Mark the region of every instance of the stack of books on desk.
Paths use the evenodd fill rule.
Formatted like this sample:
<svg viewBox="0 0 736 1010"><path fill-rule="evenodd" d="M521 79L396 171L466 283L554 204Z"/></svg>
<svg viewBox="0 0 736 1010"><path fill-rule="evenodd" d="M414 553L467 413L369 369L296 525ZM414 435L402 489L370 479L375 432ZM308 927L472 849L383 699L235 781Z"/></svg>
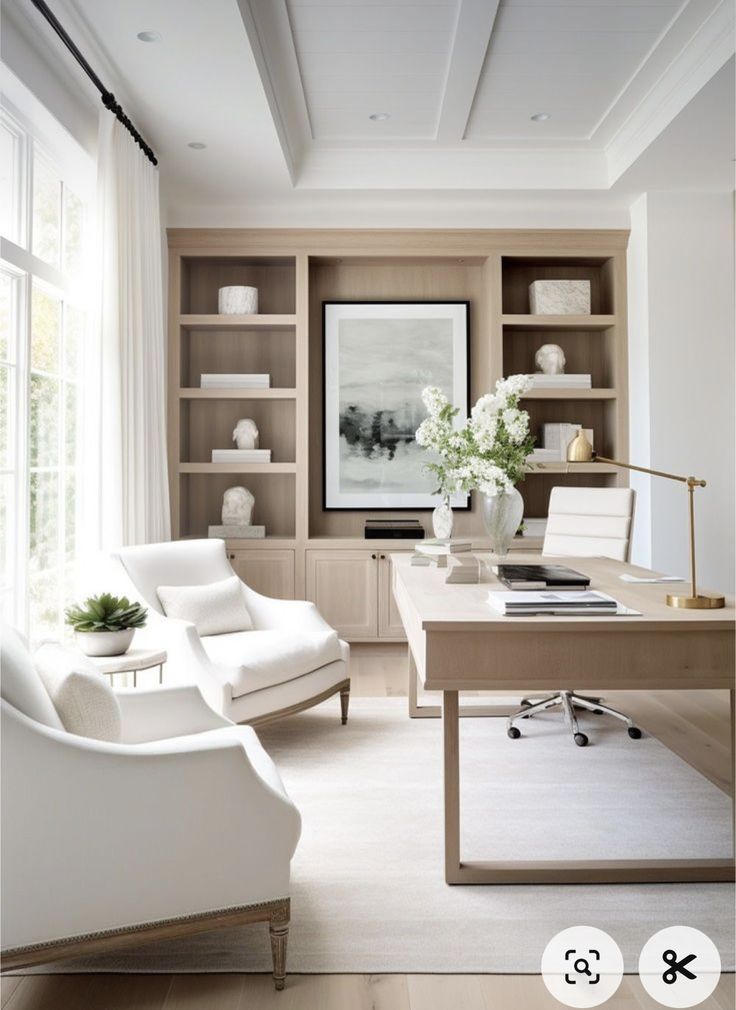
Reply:
<svg viewBox="0 0 736 1010"><path fill-rule="evenodd" d="M468 539L426 539L421 543L416 545L416 551L429 556L445 556L470 552L472 548L472 540Z"/></svg>
<svg viewBox="0 0 736 1010"><path fill-rule="evenodd" d="M504 616L563 615L615 615L619 609L619 603L613 598L597 591L588 590L584 591L531 591L489 592L488 601L492 608Z"/></svg>
<svg viewBox="0 0 736 1010"><path fill-rule="evenodd" d="M502 564L493 567L494 574L498 576L499 581L509 589L516 590L539 590L552 589L556 591L561 590L576 590L587 589L590 584L590 577L563 565L541 564Z"/></svg>
<svg viewBox="0 0 736 1010"><path fill-rule="evenodd" d="M253 449L249 450L231 449L212 449L211 455L213 463L271 463L271 449Z"/></svg>
<svg viewBox="0 0 736 1010"><path fill-rule="evenodd" d="M531 375L533 390L540 389L569 389L573 390L582 389L588 389L592 388L591 374L571 374L567 373L550 375L541 373L535 373Z"/></svg>
<svg viewBox="0 0 736 1010"><path fill-rule="evenodd" d="M256 373L202 373L200 383L201 388L242 388L265 389L270 387L270 374Z"/></svg>

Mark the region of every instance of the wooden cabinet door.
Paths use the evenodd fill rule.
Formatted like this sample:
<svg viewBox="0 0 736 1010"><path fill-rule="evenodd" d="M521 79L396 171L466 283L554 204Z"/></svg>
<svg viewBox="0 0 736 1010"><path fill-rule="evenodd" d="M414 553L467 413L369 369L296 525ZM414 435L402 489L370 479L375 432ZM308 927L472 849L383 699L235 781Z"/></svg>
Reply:
<svg viewBox="0 0 736 1010"><path fill-rule="evenodd" d="M228 552L228 557L235 573L250 587L258 593L270 597L288 599L293 599L295 590L295 563L293 550L243 549Z"/></svg>
<svg viewBox="0 0 736 1010"><path fill-rule="evenodd" d="M306 555L306 575L307 597L315 603L325 620L346 640L372 639L378 636L378 552L367 550L337 550L307 550Z"/></svg>
<svg viewBox="0 0 736 1010"><path fill-rule="evenodd" d="M379 577L378 596L379 618L379 637L394 640L405 641L406 637L403 625L395 601L393 593L393 571L389 553L382 550L379 554ZM399 553L394 551L390 553Z"/></svg>

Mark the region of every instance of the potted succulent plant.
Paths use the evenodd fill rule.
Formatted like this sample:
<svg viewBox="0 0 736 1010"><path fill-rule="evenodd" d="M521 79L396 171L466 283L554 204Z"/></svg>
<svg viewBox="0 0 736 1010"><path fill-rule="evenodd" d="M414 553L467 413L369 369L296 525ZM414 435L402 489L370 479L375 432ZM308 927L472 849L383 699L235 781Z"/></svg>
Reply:
<svg viewBox="0 0 736 1010"><path fill-rule="evenodd" d="M104 593L97 596L90 597L81 604L67 607L65 611L65 620L74 630L77 643L84 653L89 656L112 656L124 654L130 646L136 629L145 626L147 615L147 609L137 602L131 602L125 597L116 597L109 593Z"/></svg>

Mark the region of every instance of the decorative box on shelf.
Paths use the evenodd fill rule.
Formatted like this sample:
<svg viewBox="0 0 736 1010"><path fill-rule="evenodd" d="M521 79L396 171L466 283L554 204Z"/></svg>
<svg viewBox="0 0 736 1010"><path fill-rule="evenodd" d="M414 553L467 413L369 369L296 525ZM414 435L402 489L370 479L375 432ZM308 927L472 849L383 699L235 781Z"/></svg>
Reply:
<svg viewBox="0 0 736 1010"><path fill-rule="evenodd" d="M531 283L529 289L530 313L537 315L589 315L591 311L591 286L589 280L538 280Z"/></svg>

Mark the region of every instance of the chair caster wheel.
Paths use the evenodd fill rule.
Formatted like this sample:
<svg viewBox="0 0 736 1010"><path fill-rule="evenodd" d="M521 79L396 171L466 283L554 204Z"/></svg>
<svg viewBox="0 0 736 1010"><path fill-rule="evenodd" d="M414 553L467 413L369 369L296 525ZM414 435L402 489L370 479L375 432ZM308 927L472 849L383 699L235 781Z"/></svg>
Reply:
<svg viewBox="0 0 736 1010"><path fill-rule="evenodd" d="M593 714L602 714L602 710L600 709L595 709L591 711L593 711Z"/></svg>
<svg viewBox="0 0 736 1010"><path fill-rule="evenodd" d="M524 698L520 700L520 705L522 708L526 708L531 707L532 703L529 699Z"/></svg>
<svg viewBox="0 0 736 1010"><path fill-rule="evenodd" d="M639 728L635 727L629 727L627 731L630 738L635 739L640 739L642 736L642 732Z"/></svg>
<svg viewBox="0 0 736 1010"><path fill-rule="evenodd" d="M516 739L520 738L521 734L520 730L516 726L512 726L507 729L507 736L511 739Z"/></svg>
<svg viewBox="0 0 736 1010"><path fill-rule="evenodd" d="M574 741L577 746L582 747L587 746L589 739L586 734L579 732L574 735Z"/></svg>

